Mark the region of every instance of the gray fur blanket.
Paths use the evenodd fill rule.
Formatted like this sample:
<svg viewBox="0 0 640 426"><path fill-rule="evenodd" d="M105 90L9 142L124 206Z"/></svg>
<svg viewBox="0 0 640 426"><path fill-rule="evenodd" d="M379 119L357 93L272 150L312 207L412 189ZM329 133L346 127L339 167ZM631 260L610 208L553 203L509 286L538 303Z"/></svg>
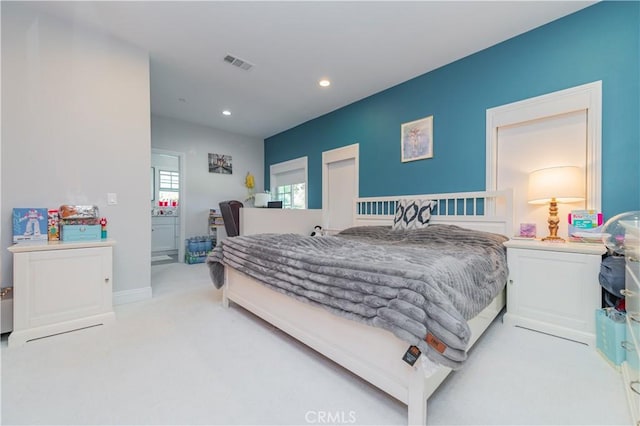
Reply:
<svg viewBox="0 0 640 426"><path fill-rule="evenodd" d="M292 234L264 234L229 238L222 241L207 259L213 284L219 289L224 283L224 265L230 266L274 289L300 300L321 306L339 315L386 329L410 344L418 347L431 360L455 369L461 367L467 356L466 351L471 334L467 321L483 310L503 288L507 279L506 253L502 243L508 239L504 236L465 229L456 226L435 224L420 230L394 231L389 227L357 227L348 229L335 236L311 237Z"/></svg>

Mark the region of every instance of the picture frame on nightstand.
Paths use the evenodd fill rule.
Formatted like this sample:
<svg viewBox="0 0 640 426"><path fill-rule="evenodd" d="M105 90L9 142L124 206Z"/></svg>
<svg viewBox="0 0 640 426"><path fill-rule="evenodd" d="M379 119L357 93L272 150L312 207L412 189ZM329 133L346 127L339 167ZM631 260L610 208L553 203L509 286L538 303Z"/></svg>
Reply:
<svg viewBox="0 0 640 426"><path fill-rule="evenodd" d="M536 237L536 224L534 223L520 223L519 237L524 238L530 238L532 239Z"/></svg>

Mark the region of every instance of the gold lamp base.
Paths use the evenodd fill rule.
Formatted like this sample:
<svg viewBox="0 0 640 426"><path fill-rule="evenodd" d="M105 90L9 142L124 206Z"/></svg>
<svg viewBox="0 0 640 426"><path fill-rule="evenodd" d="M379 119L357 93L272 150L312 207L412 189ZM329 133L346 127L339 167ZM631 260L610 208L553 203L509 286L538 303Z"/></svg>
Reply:
<svg viewBox="0 0 640 426"><path fill-rule="evenodd" d="M542 241L563 242L567 241L564 238L556 236L551 236L552 235L542 238Z"/></svg>
<svg viewBox="0 0 640 426"><path fill-rule="evenodd" d="M559 226L558 225L560 221L558 215L558 210L556 198L554 196L550 202L548 223L549 225L549 236L543 238L542 241L561 242L565 242L565 240L557 235L558 230Z"/></svg>

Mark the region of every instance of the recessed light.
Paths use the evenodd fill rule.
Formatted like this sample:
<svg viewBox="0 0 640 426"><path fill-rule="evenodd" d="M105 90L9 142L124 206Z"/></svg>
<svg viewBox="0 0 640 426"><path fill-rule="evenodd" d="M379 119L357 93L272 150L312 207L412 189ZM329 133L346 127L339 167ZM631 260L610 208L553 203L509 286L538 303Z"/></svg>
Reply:
<svg viewBox="0 0 640 426"><path fill-rule="evenodd" d="M228 110L224 110L223 112L222 110L222 114L226 116L230 116L231 114L232 113Z"/></svg>
<svg viewBox="0 0 640 426"><path fill-rule="evenodd" d="M322 87L326 87L330 86L331 82L327 79L321 79L318 84Z"/></svg>

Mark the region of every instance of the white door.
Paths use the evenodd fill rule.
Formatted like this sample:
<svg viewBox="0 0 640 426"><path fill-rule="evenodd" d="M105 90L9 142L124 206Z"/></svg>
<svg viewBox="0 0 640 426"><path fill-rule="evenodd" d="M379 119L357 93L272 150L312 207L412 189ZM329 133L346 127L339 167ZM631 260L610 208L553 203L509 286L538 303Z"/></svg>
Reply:
<svg viewBox="0 0 640 426"><path fill-rule="evenodd" d="M354 201L359 195L358 177L359 151L359 145L356 144L328 151L323 153L323 204L324 228L327 233L331 234L352 226L354 214Z"/></svg>

